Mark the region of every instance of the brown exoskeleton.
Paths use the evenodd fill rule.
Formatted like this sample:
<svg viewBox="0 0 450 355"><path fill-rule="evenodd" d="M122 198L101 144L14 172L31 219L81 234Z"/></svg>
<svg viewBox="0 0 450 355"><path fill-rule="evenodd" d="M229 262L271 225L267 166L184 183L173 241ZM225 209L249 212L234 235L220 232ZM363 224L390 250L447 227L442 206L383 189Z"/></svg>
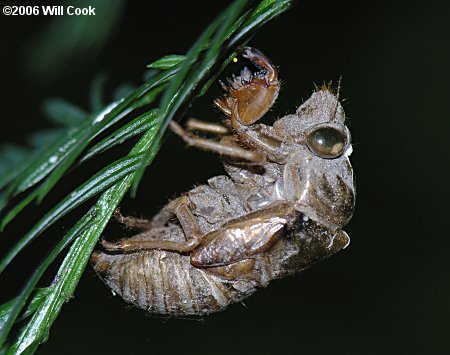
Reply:
<svg viewBox="0 0 450 355"><path fill-rule="evenodd" d="M350 239L342 229L352 217L355 198L352 170L348 157L351 153L350 134L344 123L345 115L337 97L325 87L317 91L292 114L278 119L271 127L257 122L270 108L276 99L280 86L275 68L263 54L254 49L245 47L239 53L261 69L257 74L245 68L226 85L221 84L226 93L225 98L216 100L215 104L226 116L226 126L190 120L187 127L192 131L204 131L223 135L219 142L195 136L172 121L171 129L190 145L216 152L225 157L224 166L229 176L217 176L170 202L149 221L115 214L118 221L128 226L143 230L139 234L116 243L102 241L103 249L93 254L92 263L96 271L109 287L129 302L152 313L181 316L206 314L222 310L230 304L242 300L270 281L300 271L346 247Z"/></svg>

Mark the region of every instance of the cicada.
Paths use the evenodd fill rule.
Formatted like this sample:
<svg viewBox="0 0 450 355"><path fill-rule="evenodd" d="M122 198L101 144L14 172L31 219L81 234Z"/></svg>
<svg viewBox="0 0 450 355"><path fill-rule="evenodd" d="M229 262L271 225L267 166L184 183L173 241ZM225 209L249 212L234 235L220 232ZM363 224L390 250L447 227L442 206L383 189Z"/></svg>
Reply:
<svg viewBox="0 0 450 355"><path fill-rule="evenodd" d="M137 235L115 242L103 240L101 249L92 255L92 265L103 281L126 301L153 314L159 314L179 316L208 314L222 310L232 303L240 302L271 281L299 272L341 250L349 244L349 237L342 229L352 217L355 201L353 171L348 158L352 151L350 132L345 123L345 114L337 95L328 87L319 88L292 114L279 118L270 126L259 122L272 106L278 95L280 87L277 70L267 57L254 48L244 47L238 53L252 63L258 70L244 69L226 83L220 83L225 94L214 103L225 116L223 125L189 119L186 130L173 121L169 127L189 145L217 153L221 156L226 174L212 178L168 203L150 220L127 217L116 211L116 219L127 226L140 230ZM200 137L195 132L216 135L217 139Z"/></svg>

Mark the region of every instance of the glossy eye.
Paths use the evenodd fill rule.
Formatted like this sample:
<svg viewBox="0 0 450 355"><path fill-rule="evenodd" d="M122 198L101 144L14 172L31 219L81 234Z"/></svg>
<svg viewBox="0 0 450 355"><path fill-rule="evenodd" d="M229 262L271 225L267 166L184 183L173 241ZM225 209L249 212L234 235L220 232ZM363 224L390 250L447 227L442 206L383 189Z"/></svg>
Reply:
<svg viewBox="0 0 450 355"><path fill-rule="evenodd" d="M307 143L309 148L317 155L323 158L335 158L341 155L343 151L346 144L346 137L344 133L337 129L330 127L322 127L315 130L308 134L307 139Z"/></svg>

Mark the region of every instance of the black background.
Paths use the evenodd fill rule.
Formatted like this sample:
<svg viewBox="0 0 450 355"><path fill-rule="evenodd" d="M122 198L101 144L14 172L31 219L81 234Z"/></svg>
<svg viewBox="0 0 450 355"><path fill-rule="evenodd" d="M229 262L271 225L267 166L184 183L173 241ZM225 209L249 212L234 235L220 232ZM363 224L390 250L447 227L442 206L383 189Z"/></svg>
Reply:
<svg viewBox="0 0 450 355"><path fill-rule="evenodd" d="M342 93L354 144L353 162L358 192L355 215L346 229L352 239L351 245L343 252L299 275L275 282L246 301L200 321L154 318L128 306L119 298L113 296L88 267L72 300L66 304L51 330L49 341L39 349L42 354L121 353L182 353L210 354L214 353L389 354L441 354L450 352L450 284L448 214L449 210L448 133L450 121L450 8L445 1L387 1L354 3L345 1L300 1L298 6L263 28L250 43L263 51L279 66L283 85L279 100L270 114L274 117L293 111L310 95L316 84L342 77ZM41 100L50 96L63 97L87 109L89 84L97 72L107 73L109 90L123 82L140 83L146 64L165 54L184 53L204 28L226 5L226 1L192 2L179 1L151 2L129 1L115 32L102 50L74 66L70 66L52 82L31 77L23 68L23 46L37 32L49 25L50 17L0 17L1 69L0 142L24 143L27 135L39 128L50 127L40 111ZM122 210L128 214L151 216L170 198L223 171L215 155L189 149L172 135L142 181L137 199L125 199ZM81 212L64 219L24 252L0 279L1 302L14 296L35 265ZM30 208L1 235L0 246L2 253L33 224L42 212L99 167L88 163L81 171L75 171L37 208ZM220 90L216 86L192 107L189 115L216 120L221 116L210 104ZM113 6L113 2L105 1L103 6ZM102 16L101 5L96 16Z"/></svg>

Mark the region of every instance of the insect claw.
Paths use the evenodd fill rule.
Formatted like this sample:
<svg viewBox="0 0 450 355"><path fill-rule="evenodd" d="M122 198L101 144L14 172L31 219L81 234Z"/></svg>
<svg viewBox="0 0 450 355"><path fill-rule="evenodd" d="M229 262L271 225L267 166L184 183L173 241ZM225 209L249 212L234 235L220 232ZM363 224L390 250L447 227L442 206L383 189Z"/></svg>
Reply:
<svg viewBox="0 0 450 355"><path fill-rule="evenodd" d="M120 208L118 208L114 211L113 215L115 219L119 221L123 219L123 215L121 213Z"/></svg>
<svg viewBox="0 0 450 355"><path fill-rule="evenodd" d="M104 239L103 238L100 242L100 243L102 246L104 248L108 250L110 250L111 245L113 245L113 243L109 242Z"/></svg>
<svg viewBox="0 0 450 355"><path fill-rule="evenodd" d="M244 67L241 71L240 75L241 79L241 82L245 83L249 83L250 82L252 78L252 74L251 70L247 67Z"/></svg>
<svg viewBox="0 0 450 355"><path fill-rule="evenodd" d="M106 250L111 251L116 251L124 249L124 248L127 244L122 241L116 242L114 242L116 243L107 241L104 239L102 239L100 243Z"/></svg>
<svg viewBox="0 0 450 355"><path fill-rule="evenodd" d="M229 91L231 87L232 90L237 90L239 89L241 85L239 83L236 79L235 75L232 75L232 78L226 78L227 82L229 83L228 88Z"/></svg>
<svg viewBox="0 0 450 355"><path fill-rule="evenodd" d="M221 89L228 93L229 91L229 86L228 86L221 80L218 81L220 88L221 86Z"/></svg>

